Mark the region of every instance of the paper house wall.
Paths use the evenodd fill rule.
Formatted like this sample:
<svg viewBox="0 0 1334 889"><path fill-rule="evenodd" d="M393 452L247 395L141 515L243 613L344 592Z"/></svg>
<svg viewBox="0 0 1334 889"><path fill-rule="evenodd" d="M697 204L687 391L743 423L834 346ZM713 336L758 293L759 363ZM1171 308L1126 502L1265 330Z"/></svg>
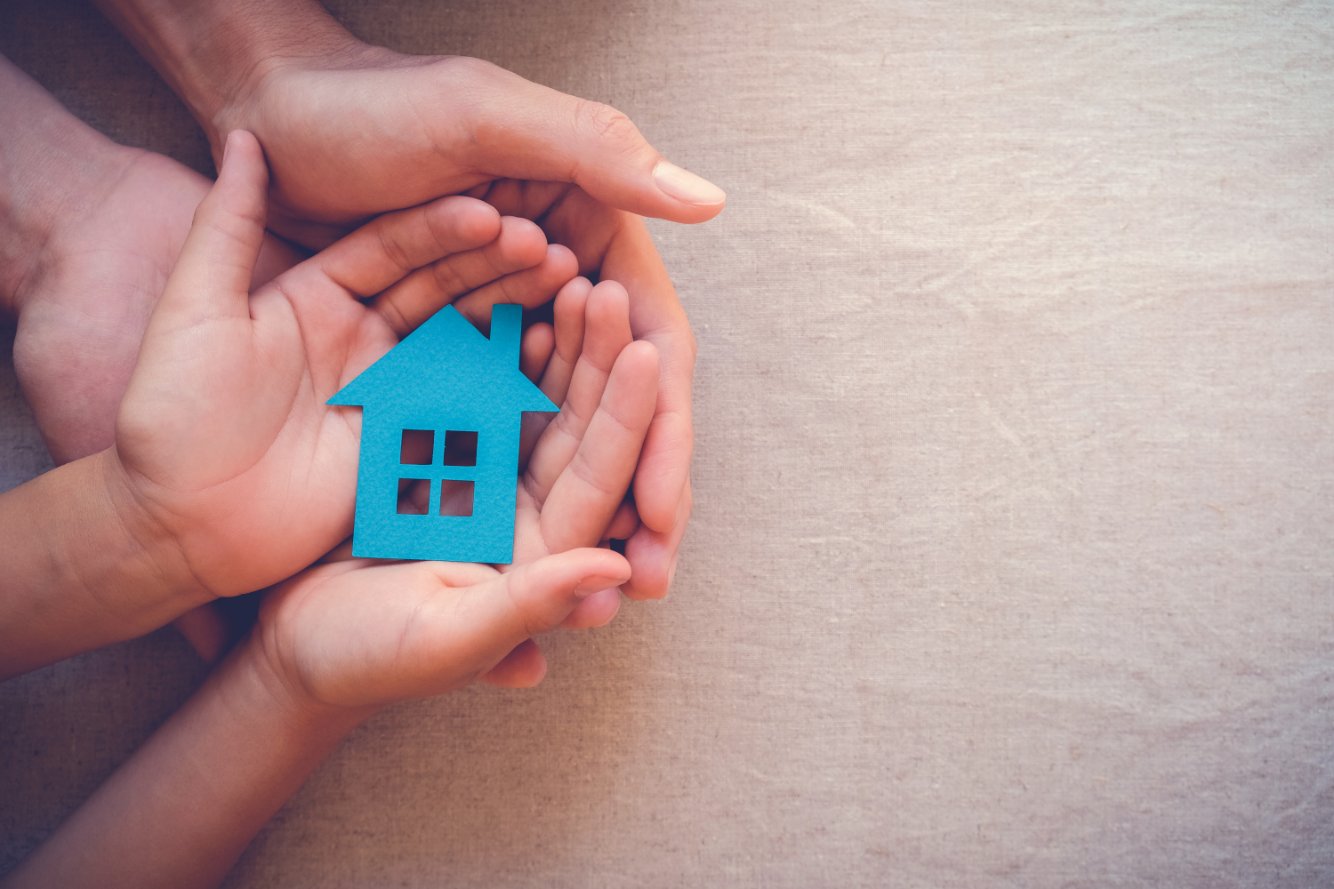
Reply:
<svg viewBox="0 0 1334 889"><path fill-rule="evenodd" d="M357 557L509 563L512 559L520 428L523 411L553 412L558 409L519 369L522 307L515 305L495 305L488 339L451 306L443 308L331 398L330 405L361 405L363 414L352 553ZM401 480L426 480L430 485L430 503L423 515L400 511L399 494ZM476 456L474 465L445 465L445 447L448 434L476 434ZM472 513L465 515L442 514L442 490L465 488L472 483ZM417 456L425 462L404 462L404 433L411 430L432 433L431 453Z"/></svg>

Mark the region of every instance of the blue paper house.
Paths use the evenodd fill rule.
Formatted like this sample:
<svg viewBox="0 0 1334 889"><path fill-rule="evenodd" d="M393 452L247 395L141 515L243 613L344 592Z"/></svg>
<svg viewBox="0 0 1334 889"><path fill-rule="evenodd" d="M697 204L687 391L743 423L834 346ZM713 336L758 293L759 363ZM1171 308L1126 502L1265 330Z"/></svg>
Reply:
<svg viewBox="0 0 1334 889"><path fill-rule="evenodd" d="M361 405L363 414L352 553L357 557L509 563L512 559L520 428L523 411L552 412L558 409L519 369L522 307L515 305L495 305L488 339L451 306L443 308L327 401L332 405ZM429 505L423 514L399 503L400 482L425 479L430 485ZM459 453L458 442L475 443L475 454Z"/></svg>

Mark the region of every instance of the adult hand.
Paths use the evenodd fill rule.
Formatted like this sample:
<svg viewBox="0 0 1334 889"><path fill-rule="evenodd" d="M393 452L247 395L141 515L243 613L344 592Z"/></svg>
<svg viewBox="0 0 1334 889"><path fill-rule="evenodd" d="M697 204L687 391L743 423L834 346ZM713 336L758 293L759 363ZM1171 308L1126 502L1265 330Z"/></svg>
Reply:
<svg viewBox="0 0 1334 889"><path fill-rule="evenodd" d="M134 364L146 324L189 231L191 215L210 185L204 177L161 155L117 145L78 121L42 88L4 59L0 59L0 124L8 134L0 143L0 163L15 186L0 206L0 301L16 318L15 369L48 449L58 465L111 446L116 412ZM258 286L301 259L298 253L279 239L265 237L251 285Z"/></svg>
<svg viewBox="0 0 1334 889"><path fill-rule="evenodd" d="M103 158L89 158L89 168L105 172L77 207L71 207L56 221L30 274L15 295L20 320L13 350L16 373L52 457L59 464L102 450L113 442L115 416L135 363L145 327L189 230L192 213L209 188L206 178L159 154L116 146ZM256 287L298 262L302 255L277 238L265 237L251 282Z"/></svg>
<svg viewBox="0 0 1334 889"><path fill-rule="evenodd" d="M319 55L270 59L258 65L204 125L216 152L227 132L243 128L257 134L270 162L275 227L320 242L319 222L338 227L383 211L406 207L503 178L575 183L604 204L640 214L684 222L702 222L721 212L726 195L715 186L663 159L625 115L607 105L570 96L527 80L487 62L475 58L410 56L354 40Z"/></svg>
<svg viewBox="0 0 1334 889"><path fill-rule="evenodd" d="M264 147L273 174L274 222L347 224L378 213L410 206L502 177L578 184L600 201L631 212L683 222L702 222L720 213L726 197L718 187L665 161L624 115L603 104L582 100L538 85L488 63L472 58L407 55L357 40L314 0L96 0L97 4L148 58L201 122L218 157L227 133L238 128L255 133Z"/></svg>

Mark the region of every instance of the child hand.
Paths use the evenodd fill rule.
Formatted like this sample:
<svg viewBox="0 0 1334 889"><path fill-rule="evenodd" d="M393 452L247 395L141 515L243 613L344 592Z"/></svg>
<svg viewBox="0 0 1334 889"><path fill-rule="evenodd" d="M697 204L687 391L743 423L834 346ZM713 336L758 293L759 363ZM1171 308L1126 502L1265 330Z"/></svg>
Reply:
<svg viewBox="0 0 1334 889"><path fill-rule="evenodd" d="M471 198L451 197L379 218L250 294L251 271L263 236L266 172L260 147L249 133L233 133L217 183L197 211L193 227L150 323L118 418L112 472L116 497L138 535L152 544L174 585L201 588L211 596L235 595L272 584L319 557L349 532L353 508L360 416L327 408L324 401L439 307L458 298L464 311L482 312L490 302L513 299L514 290L539 303L573 274L573 258L562 248L548 248L548 261L526 272L525 287L507 288L505 279L469 294L476 285L495 279L498 258L488 246L504 228L493 208Z"/></svg>
<svg viewBox="0 0 1334 889"><path fill-rule="evenodd" d="M542 378L542 388L562 409L544 428L531 430L535 443L518 484L514 564L505 566L432 562L377 564L354 560L316 566L277 588L265 600L256 629L241 656L257 657L287 697L315 707L358 708L449 691L482 676L500 685L534 685L545 674L545 661L531 637L562 625L591 626L611 620L620 599L616 588L630 579L630 566L620 554L591 547L608 535L624 536L635 529L621 509L656 405L658 365L655 347L630 338L628 296L618 284L577 279L563 289L556 302L556 350ZM423 489L406 496L428 497Z"/></svg>

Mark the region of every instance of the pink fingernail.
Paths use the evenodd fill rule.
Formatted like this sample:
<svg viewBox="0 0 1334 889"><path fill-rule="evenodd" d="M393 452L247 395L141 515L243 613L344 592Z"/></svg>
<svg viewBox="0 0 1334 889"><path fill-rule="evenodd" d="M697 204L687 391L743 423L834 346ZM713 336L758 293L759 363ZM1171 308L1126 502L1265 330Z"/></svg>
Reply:
<svg viewBox="0 0 1334 889"><path fill-rule="evenodd" d="M655 167L652 174L656 184L663 192L676 199L688 203L702 205L711 205L723 203L726 198L725 192L710 182L663 159Z"/></svg>

